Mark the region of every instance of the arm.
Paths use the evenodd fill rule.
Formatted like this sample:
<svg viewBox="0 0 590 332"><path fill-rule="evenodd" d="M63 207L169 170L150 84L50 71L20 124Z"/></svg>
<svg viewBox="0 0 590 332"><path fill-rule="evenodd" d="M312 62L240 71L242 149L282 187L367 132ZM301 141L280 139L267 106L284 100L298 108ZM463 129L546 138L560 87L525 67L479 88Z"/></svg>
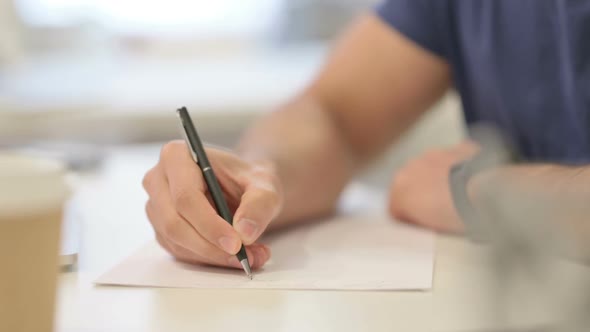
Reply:
<svg viewBox="0 0 590 332"><path fill-rule="evenodd" d="M392 29L375 16L367 15L350 28L336 46L326 65L312 85L299 96L279 110L261 121L245 135L239 146L240 155L250 159L263 159L270 160L277 165L278 174L285 191L285 207L275 226L326 214L332 210L341 190L354 173L391 144L447 90L450 81L448 65L441 59L419 47Z"/></svg>
<svg viewBox="0 0 590 332"><path fill-rule="evenodd" d="M163 147L159 163L144 177L144 187L150 197L145 210L160 244L177 258L183 261L241 268L234 255L244 242L253 269L263 266L270 256L269 248L255 242L272 221L276 227L328 214L333 210L341 190L354 173L391 143L441 96L449 85L449 67L444 61L412 43L374 16L368 14L355 23L337 45L317 79L296 98L277 111L263 119L247 132L237 148L237 155L210 148L207 153L234 215L233 227L218 216L209 201L203 179L183 142L171 142Z"/></svg>

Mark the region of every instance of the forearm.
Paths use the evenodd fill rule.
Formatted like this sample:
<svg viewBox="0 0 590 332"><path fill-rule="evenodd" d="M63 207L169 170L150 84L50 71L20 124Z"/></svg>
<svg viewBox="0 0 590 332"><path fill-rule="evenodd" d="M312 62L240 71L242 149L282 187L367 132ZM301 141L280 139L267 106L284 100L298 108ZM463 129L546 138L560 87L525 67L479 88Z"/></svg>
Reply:
<svg viewBox="0 0 590 332"><path fill-rule="evenodd" d="M275 167L284 189L284 209L274 226L294 221L313 218L329 213L334 209L341 190L358 169L384 151L432 105L448 88L450 81L450 68L445 61L422 49L372 15L365 15L352 25L336 45L324 66L316 78L300 97L261 121L245 135L238 148L240 154L250 160L268 160Z"/></svg>
<svg viewBox="0 0 590 332"><path fill-rule="evenodd" d="M239 154L245 159L264 163L273 168L282 185L284 201L283 211L272 225L276 227L304 220L308 220L330 214L334 209L343 188L361 165L359 161L348 145L347 140L329 113L316 98L306 95L295 100L260 121L246 132L237 149Z"/></svg>

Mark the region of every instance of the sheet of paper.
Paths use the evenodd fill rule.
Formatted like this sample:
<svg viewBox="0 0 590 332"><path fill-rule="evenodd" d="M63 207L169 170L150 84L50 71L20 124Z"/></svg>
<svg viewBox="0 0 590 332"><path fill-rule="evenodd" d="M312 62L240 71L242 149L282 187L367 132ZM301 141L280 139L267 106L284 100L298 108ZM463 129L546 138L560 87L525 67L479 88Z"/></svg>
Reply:
<svg viewBox="0 0 590 332"><path fill-rule="evenodd" d="M434 236L429 232L406 225L395 223L384 217L340 218L307 225L273 234L263 239L261 243L267 243L272 251L272 258L262 270L255 271L254 280L247 279L243 271L205 266L196 266L177 262L155 243L150 243L112 269L97 280L97 284L111 285L185 288L291 289L354 290L426 290L432 287L434 255Z"/></svg>

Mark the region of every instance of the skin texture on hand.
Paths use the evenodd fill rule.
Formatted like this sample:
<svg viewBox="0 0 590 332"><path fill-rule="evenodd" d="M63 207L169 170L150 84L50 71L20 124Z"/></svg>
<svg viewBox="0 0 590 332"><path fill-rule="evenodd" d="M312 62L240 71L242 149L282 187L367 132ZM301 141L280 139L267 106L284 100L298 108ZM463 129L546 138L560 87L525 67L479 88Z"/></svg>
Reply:
<svg viewBox="0 0 590 332"><path fill-rule="evenodd" d="M428 151L423 155L409 162L395 174L390 188L389 209L392 216L398 220L418 225L441 232L459 233L463 231L463 225L453 204L449 184L449 173L452 166L470 158L477 152L478 147L469 141L450 148Z"/></svg>
<svg viewBox="0 0 590 332"><path fill-rule="evenodd" d="M282 193L279 182L269 164L248 163L230 153L214 149L207 149L209 159L222 187L230 208L234 214L233 227L219 216L214 207L201 172L192 159L185 143L181 141L173 141L163 147L159 163L145 175L143 183L145 189L149 196L149 200L146 205L146 212L156 234L156 238L163 247L179 260L191 263L242 268L235 255L243 242L246 246L247 254L253 269L259 268L267 262L271 255L269 247L254 243L282 208Z"/></svg>

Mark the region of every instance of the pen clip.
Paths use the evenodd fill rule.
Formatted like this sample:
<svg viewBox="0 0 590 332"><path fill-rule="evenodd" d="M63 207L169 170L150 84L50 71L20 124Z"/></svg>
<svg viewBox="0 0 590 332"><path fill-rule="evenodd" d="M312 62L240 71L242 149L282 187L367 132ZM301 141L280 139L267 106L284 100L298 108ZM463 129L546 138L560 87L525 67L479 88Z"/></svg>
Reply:
<svg viewBox="0 0 590 332"><path fill-rule="evenodd" d="M190 151L191 156L194 161L194 162L198 164L199 162L198 158L195 152L195 150L187 136L186 129L184 126L184 123L181 118L180 125L180 127L182 135L187 146L189 151Z"/></svg>

